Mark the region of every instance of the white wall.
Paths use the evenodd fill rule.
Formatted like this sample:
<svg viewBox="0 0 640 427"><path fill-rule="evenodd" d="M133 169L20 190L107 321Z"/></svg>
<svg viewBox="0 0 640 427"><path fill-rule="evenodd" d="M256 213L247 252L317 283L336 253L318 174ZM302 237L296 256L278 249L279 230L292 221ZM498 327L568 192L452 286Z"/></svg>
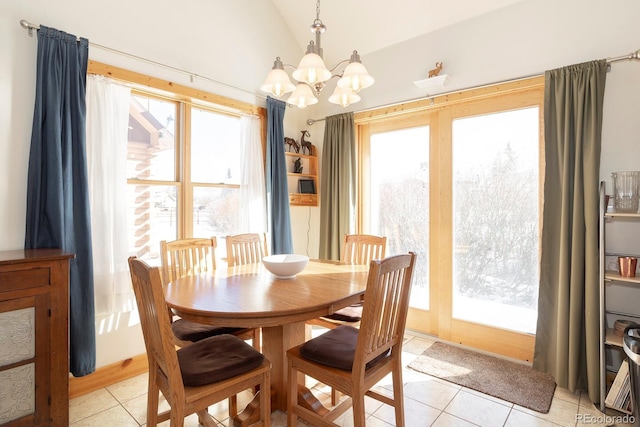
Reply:
<svg viewBox="0 0 640 427"><path fill-rule="evenodd" d="M19 20L24 19L86 37L92 42L205 76L244 89L238 90L196 79L192 84L186 76L92 47L89 58L263 106L266 100L246 92L256 92L277 54L293 63L302 53L271 3L266 0L193 0L179 5L165 0L152 2L114 0L103 6L82 0L3 0L0 4L0 221L0 250L23 247L27 169L34 95L36 40L20 27ZM377 83L362 92L363 100L349 108L354 111L420 98L428 95L411 83L424 77L437 60L445 63L443 73L450 75L449 83L437 94L541 73L545 70L590 60L622 55L640 49L640 39L636 19L640 14L640 3L635 0L528 0L486 15L365 56L362 60ZM640 169L640 145L637 141L640 105L640 66L639 62L614 64L607 80L603 137L602 177L607 180L613 170ZM135 321L124 314L116 314L98 321L98 367L143 352L142 342ZM297 137L302 129L308 129L321 154L324 124L305 125L307 117L316 119L345 111L325 103L328 91L320 96L321 104L301 111L288 108L285 114L285 135ZM319 220L319 208L291 207L295 252L317 256Z"/></svg>
<svg viewBox="0 0 640 427"><path fill-rule="evenodd" d="M606 182L606 194L613 194L613 181L610 173L617 171L640 170L640 62L613 63L607 77L604 108L602 149L600 173L600 180ZM618 219L615 221L607 222L605 226L605 248L607 253L634 255L640 258L640 220L627 221ZM612 282L606 286L607 292L606 304L609 310L640 315L640 293L638 287ZM609 316L607 320L610 327L619 316ZM613 366L617 366L616 352L612 352ZM638 322L638 318L627 318ZM607 263L611 269L610 262Z"/></svg>
<svg viewBox="0 0 640 427"><path fill-rule="evenodd" d="M255 96L276 55L297 56L301 52L270 1L238 0L193 0L179 4L168 1L151 2L115 0L106 4L76 0L3 0L0 4L0 231L0 250L23 248L26 205L27 171L35 89L37 37L31 38L19 24L21 18L87 38L91 42L220 81L245 90L237 90L196 78L192 84L188 76L90 46L89 58L243 101L265 106L265 98ZM114 313L96 318L97 342L97 367L104 366L144 352L144 345L135 313ZM287 122L296 129L296 112L289 112Z"/></svg>
<svg viewBox="0 0 640 427"><path fill-rule="evenodd" d="M362 91L362 101L353 106L357 111L453 91L534 75L542 74L546 70L586 61L627 54L640 48L640 34L637 30L637 17L640 10L640 3L635 0L614 0L607 2L596 0L527 0L451 27L434 32L362 57L362 62L377 81L373 86ZM450 76L446 87L426 93L411 82L426 78L428 70L434 68L436 61L444 62L442 73ZM340 107L330 104L331 108L325 113L334 114L340 112Z"/></svg>
<svg viewBox="0 0 640 427"><path fill-rule="evenodd" d="M318 258L319 248L320 207L296 206L291 206L290 211L294 253L309 255L310 258ZM316 148L318 159L318 168L321 169L322 150L324 131L324 122L318 122L312 125L307 125L306 121L308 117L320 118L317 108L313 109L309 107L302 110L295 108L287 108L285 115L285 135L299 141L302 130L308 130L310 136L305 139L317 147Z"/></svg>

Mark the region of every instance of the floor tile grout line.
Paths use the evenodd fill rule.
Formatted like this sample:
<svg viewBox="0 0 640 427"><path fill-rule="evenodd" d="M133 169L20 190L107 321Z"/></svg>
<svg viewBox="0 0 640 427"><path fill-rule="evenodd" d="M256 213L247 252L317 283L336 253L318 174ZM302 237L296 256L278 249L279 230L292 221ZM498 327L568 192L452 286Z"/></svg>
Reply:
<svg viewBox="0 0 640 427"><path fill-rule="evenodd" d="M76 425L81 422L98 415L114 409L118 407L122 407L132 419L136 424L140 425L136 419L124 408L122 404L119 403L115 405L97 412L85 417L75 420L72 424L71 422L70 426Z"/></svg>
<svg viewBox="0 0 640 427"><path fill-rule="evenodd" d="M104 390L112 397L115 402L116 403L111 406L107 407L99 411L75 420L74 419L73 424L75 424L81 421L83 421L89 418L97 415L117 407L117 406L121 406L121 404L118 399L115 398L112 393L109 392L105 386L103 389ZM99 390L94 390L97 391Z"/></svg>
<svg viewBox="0 0 640 427"><path fill-rule="evenodd" d="M435 411L433 415L437 414L434 423L441 417L453 417L475 426L479 424L474 421L470 421L457 415L447 412L453 401L463 392L472 394L477 397L507 407L508 411L506 419L502 425L507 425L511 417L518 416L515 412L520 412L527 416L536 418L555 427L563 427L555 422L562 418L545 418L537 416L535 412L523 411L516 405L505 401L501 402L495 401L493 397L462 386L454 391L453 396L442 410L432 406L426 401L417 399L417 394L412 397L405 394L405 398L415 403L431 408ZM563 408L564 425L577 426L577 415L580 411L585 412L597 407L591 403L586 392L580 392L576 395L577 399L572 399L570 395L563 391L562 398L554 394L553 400L559 400L567 404L571 405L574 418L570 424L566 418L569 414ZM141 425L138 421L125 406L127 402L145 395L144 391L138 396L122 401L116 398L114 392L105 387L106 392L116 401L115 405L90 416L75 421L76 425L81 425L83 420L100 414L117 406L121 406L136 425ZM429 342L419 337L413 337L405 341L405 345L412 343L416 346L412 349L413 353L407 352L408 355L419 356L422 352L421 346ZM403 372L403 387L414 382L423 382L421 375L413 377L409 380ZM372 418L386 426L390 423L374 414L381 408L377 408L373 413L367 414L368 418ZM218 426L223 427L225 420L220 421L215 416L214 419ZM432 381L437 378L422 374L427 381ZM471 413L463 416L476 420L475 416ZM388 385L380 385L380 387L389 390ZM274 426L282 426L279 420ZM403 366L403 370L408 368L408 363ZM413 422L410 417L407 422ZM445 383L452 386L453 384Z"/></svg>
<svg viewBox="0 0 640 427"><path fill-rule="evenodd" d="M514 406L516 405L512 405L503 424L503 427L506 427L507 422L508 422L510 417L514 410Z"/></svg>
<svg viewBox="0 0 640 427"><path fill-rule="evenodd" d="M114 393L109 389L109 386L103 388L119 403L119 404L122 408L132 419L138 426L142 426L143 424L140 423L136 418L125 406L125 402L129 402L140 397L145 395L144 393L137 396L133 397L128 400L124 401L122 401L116 397ZM145 419L145 423L144 425L146 425L146 421Z"/></svg>
<svg viewBox="0 0 640 427"><path fill-rule="evenodd" d="M140 423L137 419L124 405L124 403L120 403L120 405L138 425L138 426L142 426L143 424ZM146 421L145 419L145 424L143 425L146 425Z"/></svg>

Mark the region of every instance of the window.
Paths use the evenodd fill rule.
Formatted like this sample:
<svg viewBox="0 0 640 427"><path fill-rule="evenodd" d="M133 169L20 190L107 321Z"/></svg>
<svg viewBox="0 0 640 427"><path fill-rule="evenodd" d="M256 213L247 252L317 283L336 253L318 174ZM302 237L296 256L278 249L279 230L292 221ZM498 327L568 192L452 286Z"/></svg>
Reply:
<svg viewBox="0 0 640 427"><path fill-rule="evenodd" d="M190 167L193 190L190 204L193 208L193 234L199 236L219 236L217 255L224 251L220 237L237 233L239 224L240 200L239 194L241 157L239 118L194 108L191 115L191 144Z"/></svg>
<svg viewBox="0 0 640 427"><path fill-rule="evenodd" d="M266 205L262 188L256 189L254 175L262 173L256 167L243 171L244 159L250 158L255 166L260 149L253 144L261 142L264 153L266 138L266 109L240 101L112 66L90 60L87 73L111 77L131 87L127 168L128 224L130 253L153 263L159 262L159 241L179 238L216 236L218 240L216 255L220 258L226 258L225 235L239 233L239 218L246 218L240 207L241 187L247 190L242 197L251 205ZM242 175L251 182L241 185Z"/></svg>
<svg viewBox="0 0 640 427"><path fill-rule="evenodd" d="M176 165L176 157L178 142L176 138L176 120L179 110L179 103L136 94L132 92L130 106L127 154L128 202L127 216L129 236L130 252L141 258L148 259L159 258L159 241L164 240L172 240L176 238L178 229L179 193Z"/></svg>
<svg viewBox="0 0 640 427"><path fill-rule="evenodd" d="M217 255L223 258L225 246L221 236L237 233L240 208L239 200L241 153L239 116L220 112L186 102L158 97L151 94L133 91L131 97L128 150L128 213L131 253L148 260L159 258L159 241L192 236L217 236L219 241Z"/></svg>
<svg viewBox="0 0 640 427"><path fill-rule="evenodd" d="M524 360L532 360L537 316L538 281L542 166L542 127L543 77L529 79L437 97L433 102L418 101L356 115L359 156L358 211L356 232L387 236L387 254L414 251L418 253L407 323L408 328L462 344Z"/></svg>

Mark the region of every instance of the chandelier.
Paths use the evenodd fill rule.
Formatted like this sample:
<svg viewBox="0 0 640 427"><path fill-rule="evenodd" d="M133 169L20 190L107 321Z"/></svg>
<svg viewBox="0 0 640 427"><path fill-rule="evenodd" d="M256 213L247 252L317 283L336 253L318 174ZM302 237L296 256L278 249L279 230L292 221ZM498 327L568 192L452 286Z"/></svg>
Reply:
<svg viewBox="0 0 640 427"><path fill-rule="evenodd" d="M319 95L324 88L327 81L334 77L339 77L334 93L327 99L332 103L345 107L360 100L359 91L374 84L374 79L362 64L358 53L355 49L350 58L339 62L334 68L328 69L325 65L323 59L323 50L321 46L321 35L327 29L320 19L320 0L316 4L316 18L311 26L311 32L315 34L315 41L310 41L305 54L297 68L288 64L284 64L278 56L274 62L273 67L260 89L275 96L280 97L287 93L292 92L286 102L301 108L315 104L319 101L314 94ZM293 84L284 69L285 66L293 69L291 76L297 83ZM348 62L342 74L333 74L338 68Z"/></svg>

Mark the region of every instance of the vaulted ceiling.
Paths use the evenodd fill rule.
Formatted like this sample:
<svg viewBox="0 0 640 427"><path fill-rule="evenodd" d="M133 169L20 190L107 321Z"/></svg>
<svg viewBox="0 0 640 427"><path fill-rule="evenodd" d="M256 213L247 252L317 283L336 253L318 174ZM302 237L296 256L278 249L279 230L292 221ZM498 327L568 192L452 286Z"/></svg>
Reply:
<svg viewBox="0 0 640 427"><path fill-rule="evenodd" d="M362 56L393 45L519 2L523 0L360 0L321 0L320 5L320 18L327 28L322 38L322 45L327 66L331 66L343 59L347 59L353 50L357 50ZM279 11L289 29L300 46L302 55L313 35L310 31L310 26L316 17L316 0L271 0ZM300 60L298 58L282 58L288 62Z"/></svg>

